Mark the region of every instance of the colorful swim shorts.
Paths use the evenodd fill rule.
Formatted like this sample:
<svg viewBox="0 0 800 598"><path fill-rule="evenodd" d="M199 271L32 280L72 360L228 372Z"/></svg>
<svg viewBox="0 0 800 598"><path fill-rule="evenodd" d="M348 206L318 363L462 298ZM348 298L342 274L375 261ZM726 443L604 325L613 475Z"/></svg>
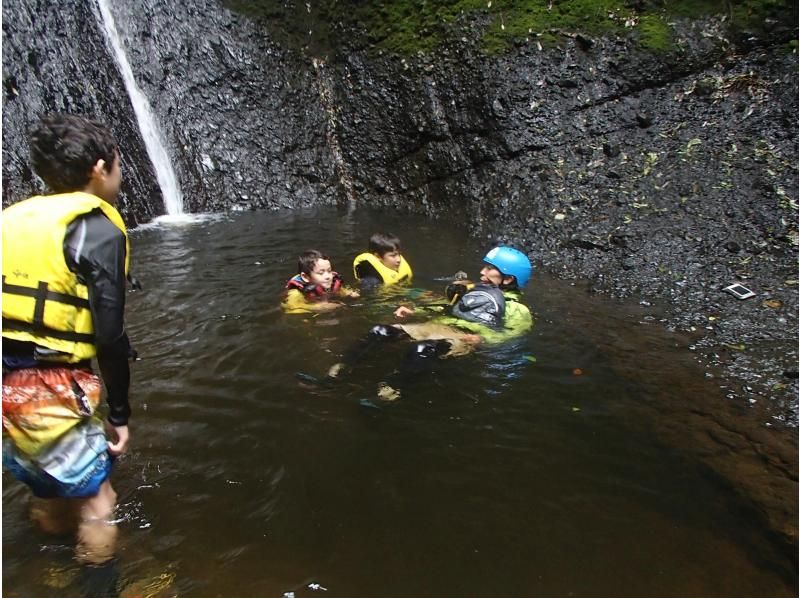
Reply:
<svg viewBox="0 0 800 598"><path fill-rule="evenodd" d="M30 486L36 496L45 498L60 497L88 497L96 495L100 486L110 474L112 465L102 421L93 414L99 402L101 387L100 379L89 371L70 368L31 368L9 372L3 376L3 463L16 478Z"/></svg>

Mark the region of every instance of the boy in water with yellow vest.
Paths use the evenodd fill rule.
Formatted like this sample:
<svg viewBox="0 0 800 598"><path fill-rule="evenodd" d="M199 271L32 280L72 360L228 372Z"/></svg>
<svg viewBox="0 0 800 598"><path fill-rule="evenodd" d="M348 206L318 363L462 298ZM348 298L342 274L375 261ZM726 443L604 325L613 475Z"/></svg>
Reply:
<svg viewBox="0 0 800 598"><path fill-rule="evenodd" d="M282 304L284 311L289 314L304 314L330 311L341 307L346 304L334 300L338 298L356 298L360 296L358 292L345 286L340 275L332 269L330 258L316 250L307 250L298 257L298 273L287 282L285 286L286 292Z"/></svg>
<svg viewBox="0 0 800 598"><path fill-rule="evenodd" d="M421 370L433 358L449 357L467 354L478 344L499 344L527 333L533 327L533 319L527 306L521 303L521 292L532 275L532 266L526 254L509 247L494 247L483 259L484 265L480 272L480 282L476 284L461 281L448 285L446 292L450 305L421 305L420 309L437 314L426 322L374 326L366 337L344 355L344 361L331 366L323 383L331 383L348 371L380 342L388 340L411 340L415 341L395 377L400 380ZM397 384L382 382L378 388L378 398L387 401L396 400L400 395ZM417 310L405 304L394 311L397 318L405 318ZM315 381L313 377L302 373L297 376L304 381Z"/></svg>
<svg viewBox="0 0 800 598"><path fill-rule="evenodd" d="M390 286L399 283L409 283L413 276L411 268L403 256L399 239L394 234L377 232L370 237L367 252L357 255L353 263L353 270L355 278L360 281L362 289L369 290L381 285Z"/></svg>
<svg viewBox="0 0 800 598"><path fill-rule="evenodd" d="M116 497L109 478L114 457L126 452L129 442L129 357L133 356L123 321L130 253L125 224L115 206L121 185L120 156L115 140L103 124L76 116L54 115L43 118L32 130L30 143L32 167L55 194L32 197L4 209L2 222L3 464L13 475L32 489L31 517L44 531L59 534L77 530L77 558L84 563L101 564L112 559L116 535L113 519ZM96 414L104 382L109 410L106 427ZM91 371L91 359L96 357L103 381Z"/></svg>

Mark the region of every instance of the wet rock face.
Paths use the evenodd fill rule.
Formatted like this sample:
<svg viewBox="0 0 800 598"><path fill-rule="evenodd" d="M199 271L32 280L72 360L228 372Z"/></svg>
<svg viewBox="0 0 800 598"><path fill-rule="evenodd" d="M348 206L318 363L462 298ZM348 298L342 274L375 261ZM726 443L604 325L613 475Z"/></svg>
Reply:
<svg viewBox="0 0 800 598"><path fill-rule="evenodd" d="M28 159L27 131L41 115L54 112L67 112L87 115L102 121L108 125L121 145L124 177L119 206L123 216L129 224L148 220L164 211L161 194L137 126L135 117L121 78L108 52L102 31L97 26L92 4L81 0L67 0L46 9L33 0L17 0L3 3L3 205L7 205L33 194L45 191L39 179L32 174Z"/></svg>
<svg viewBox="0 0 800 598"><path fill-rule="evenodd" d="M365 50L356 32L338 31L340 47L312 57L286 45L276 24L246 18L211 0L135 0L111 6L131 66L161 128L189 211L291 207L351 201L463 218L474 235L515 244L531 253L536 263L562 276L588 279L590 290L639 299L655 307L667 326L698 332L698 360L725 366L732 376L728 392L742 401L770 405L763 416L797 425L797 378L783 374L797 369L797 59L782 44L796 37L796 25L773 28L777 39L746 38L737 51L714 20L683 23L674 53L658 56L639 51L627 40L564 35L562 48L542 49L535 38L519 42L506 56L486 57L478 48L480 21L470 22L432 55L404 58ZM109 123L122 145L124 174L122 209L129 224L163 213L163 201L122 80L89 0L69 0L45 12L32 0L4 3L3 191L6 204L41 190L27 165L26 129L42 113L59 110L91 114ZM754 289L758 296L741 302L720 289L738 279Z"/></svg>
<svg viewBox="0 0 800 598"><path fill-rule="evenodd" d="M343 196L325 133L327 118L319 104L320 80L310 61L284 50L270 40L257 25L226 10L212 0L178 4L145 0L133 3L111 3L111 11L138 84L147 97L183 191L187 211L219 211L234 208L289 208L336 201ZM125 86L100 26L93 1L72 0L42 14L33 0L4 3L4 159L3 164L4 202L8 204L40 190L27 164L27 128L43 113L62 111L89 114L109 124L120 143L123 155L123 214L130 225L164 213L163 201Z"/></svg>
<svg viewBox="0 0 800 598"><path fill-rule="evenodd" d="M181 5L160 1L146 0L112 7L130 61L164 131L190 211L219 211L233 208L259 208L290 207L335 202L340 193L325 135L325 116L319 105L319 81L311 63L274 43L258 25L221 7L212 0L200 0Z"/></svg>
<svg viewBox="0 0 800 598"><path fill-rule="evenodd" d="M683 52L655 60L620 41L597 40L590 45L569 41L561 51L542 51L534 44L523 44L507 57L488 60L467 43L450 44L434 57L400 61L351 53L340 66L342 110L338 135L358 192L373 202L441 215L462 209L474 235L511 243L530 251L536 261L564 277L589 279L591 291L636 298L653 308L668 327L697 333L699 341L691 347L702 363L724 366L733 379L721 384L728 396L750 406L768 425L797 425L797 381L785 375L797 362L797 154L797 55L763 47L736 59L698 24L687 30ZM738 280L752 287L757 296L741 302L721 289Z"/></svg>

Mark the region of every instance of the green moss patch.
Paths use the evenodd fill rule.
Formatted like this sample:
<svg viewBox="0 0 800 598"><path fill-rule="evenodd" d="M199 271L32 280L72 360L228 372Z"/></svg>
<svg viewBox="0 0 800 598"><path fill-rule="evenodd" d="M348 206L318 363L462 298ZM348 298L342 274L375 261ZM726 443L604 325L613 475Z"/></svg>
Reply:
<svg viewBox="0 0 800 598"><path fill-rule="evenodd" d="M317 0L312 3L289 4L279 0L227 0L226 5L231 9L275 23L282 37L306 47L315 44L333 48L339 44L334 29L341 24L343 31L362 30L366 36L365 43L372 47L403 55L431 52L450 36L457 35L470 23L487 23L482 36L482 47L488 54L501 53L516 41L535 39L544 46L559 43L567 35L583 34L593 36L630 34L645 49L655 52L668 52L673 46L672 21L677 18L696 18L709 15L725 16L733 27L762 31L770 19L797 20L797 8L787 0L402 0L366 3L353 0Z"/></svg>

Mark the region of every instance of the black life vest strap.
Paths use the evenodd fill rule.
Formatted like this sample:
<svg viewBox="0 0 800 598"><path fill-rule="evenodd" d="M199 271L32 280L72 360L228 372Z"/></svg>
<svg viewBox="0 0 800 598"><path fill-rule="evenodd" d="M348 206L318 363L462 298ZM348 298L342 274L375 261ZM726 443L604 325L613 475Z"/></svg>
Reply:
<svg viewBox="0 0 800 598"><path fill-rule="evenodd" d="M45 306L47 301L56 302L73 306L79 309L90 309L89 300L62 293L49 290L47 282L40 281L36 288L6 283L6 276L2 275L2 293L34 298L35 302L31 323L3 317L2 322L3 329L26 332L38 336L45 336L73 342L94 343L94 334L58 330L48 327L44 321Z"/></svg>
<svg viewBox="0 0 800 598"><path fill-rule="evenodd" d="M6 293L35 298L37 302L36 310L40 309L38 304L44 300L53 301L66 304L71 305L80 309L89 309L89 300L75 296L48 290L46 282L39 282L37 288L23 286L19 285L7 284L5 275L2 276L2 292Z"/></svg>
<svg viewBox="0 0 800 598"><path fill-rule="evenodd" d="M4 330L25 332L39 336L44 336L68 341L93 344L95 340L94 334L55 330L42 325L37 326L35 323L24 322L3 317L2 320L2 327Z"/></svg>

